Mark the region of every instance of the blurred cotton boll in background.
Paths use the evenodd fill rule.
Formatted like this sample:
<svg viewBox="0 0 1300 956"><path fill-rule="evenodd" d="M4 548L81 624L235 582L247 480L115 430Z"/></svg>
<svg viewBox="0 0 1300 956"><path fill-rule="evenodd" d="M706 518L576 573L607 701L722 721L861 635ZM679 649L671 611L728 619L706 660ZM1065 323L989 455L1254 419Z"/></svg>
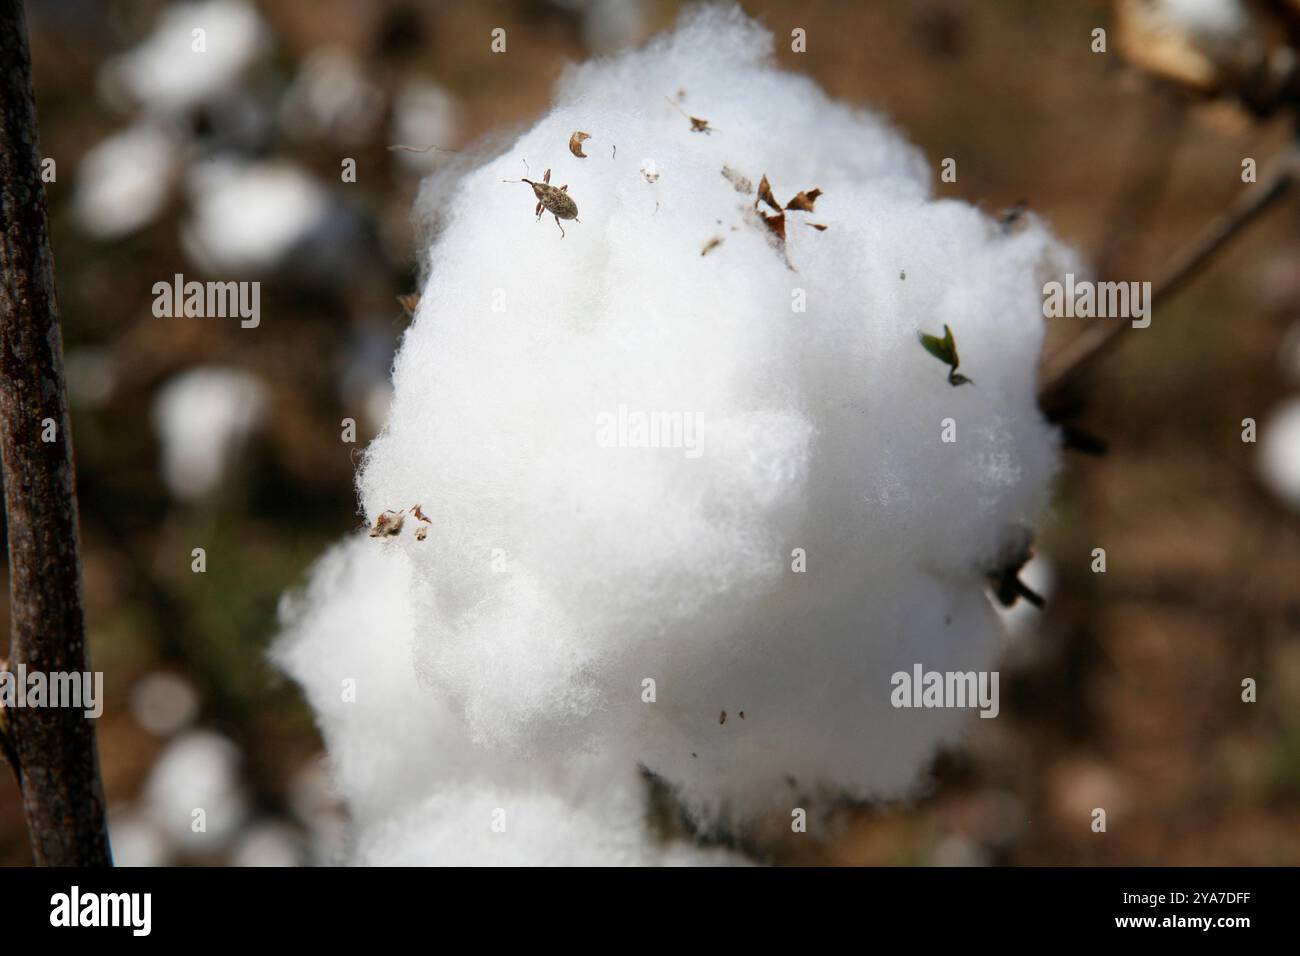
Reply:
<svg viewBox="0 0 1300 956"><path fill-rule="evenodd" d="M165 483L174 496L185 501L201 498L218 490L250 438L260 425L267 410L268 394L266 387L257 377L243 370L216 366L205 366L181 373L164 384L154 401L153 418L162 451L161 469Z"/></svg>
<svg viewBox="0 0 1300 956"><path fill-rule="evenodd" d="M201 853L221 853L247 816L249 803L240 775L241 756L235 743L212 731L193 731L177 738L169 744L152 768L143 793L140 809L152 823L158 826L170 842L188 852Z"/></svg>
<svg viewBox="0 0 1300 956"><path fill-rule="evenodd" d="M330 196L320 184L306 172L287 162L247 163L221 158L198 164L190 170L187 186L193 213L182 226L182 244L190 258L209 272L238 271L265 272L276 268L311 239L314 233L327 228L332 214Z"/></svg>
<svg viewBox="0 0 1300 956"><path fill-rule="evenodd" d="M1261 424L1259 437L1258 466L1262 480L1272 493L1295 509L1300 510L1300 398L1290 400L1274 410Z"/></svg>
<svg viewBox="0 0 1300 956"><path fill-rule="evenodd" d="M170 736L184 729L192 723L199 713L200 704L197 692L190 682L179 675L167 672L156 672L141 678L132 688L130 703L132 716L140 726L156 736L165 737Z"/></svg>
<svg viewBox="0 0 1300 956"><path fill-rule="evenodd" d="M829 100L812 82L771 67L772 37L737 11L708 8L641 51L583 65L565 76L552 111L485 166L439 172L421 193L421 213L439 219L419 308L394 365L394 398L385 430L367 451L358 485L367 519L420 503L427 524L408 514L401 535L349 540L322 560L305 592L285 602L278 662L301 683L316 710L356 826L362 862L671 862L645 824L648 777L701 833L788 830L794 806L818 816L841 800L906 797L939 746L957 741L972 710L893 708L890 676L896 671L995 669L1003 630L987 596L986 575L1046 505L1058 444L1035 404L1043 282L1074 262L1037 220L1013 235L966 203L931 199L929 164L881 118ZM516 183L524 161L577 201L580 222L533 221L533 191ZM674 416L692 432L650 448L626 430L602 442L599 424L629 412ZM786 211L784 244L757 214L754 186L766 175L780 204L819 188L809 211ZM948 325L972 384L955 389L917 337ZM574 129L601 141L583 160L567 150ZM555 844L566 814L592 820ZM708 118L714 133L695 132L685 113ZM684 844L677 860L703 862L702 851ZM652 183L640 172L647 156L661 175Z"/></svg>
<svg viewBox="0 0 1300 956"><path fill-rule="evenodd" d="M270 34L255 8L242 0L206 0L165 5L152 33L136 47L104 64L99 85L108 100L124 106L137 103L155 114L174 115L199 106L231 89L270 48Z"/></svg>
<svg viewBox="0 0 1300 956"><path fill-rule="evenodd" d="M552 0L557 7L572 11L581 17L582 33L585 45L593 53L606 54L631 45L643 38L646 22L646 5L644 0Z"/></svg>
<svg viewBox="0 0 1300 956"><path fill-rule="evenodd" d="M165 127L146 121L140 121L95 145L83 158L77 170L74 201L77 220L87 233L98 239L112 239L134 232L152 221L162 209L178 173L178 148L172 134Z"/></svg>
<svg viewBox="0 0 1300 956"><path fill-rule="evenodd" d="M341 47L327 47L312 52L305 61L280 105L281 123L291 135L307 138L326 135L345 145L360 142L367 138L383 107L383 92L364 75L361 65L353 54Z"/></svg>
<svg viewBox="0 0 1300 956"><path fill-rule="evenodd" d="M399 163L410 172L425 173L444 162L447 157L446 152L456 137L458 127L456 103L453 97L441 86L430 81L420 80L409 82L398 92L394 103L390 135L393 143L411 148L393 151Z"/></svg>

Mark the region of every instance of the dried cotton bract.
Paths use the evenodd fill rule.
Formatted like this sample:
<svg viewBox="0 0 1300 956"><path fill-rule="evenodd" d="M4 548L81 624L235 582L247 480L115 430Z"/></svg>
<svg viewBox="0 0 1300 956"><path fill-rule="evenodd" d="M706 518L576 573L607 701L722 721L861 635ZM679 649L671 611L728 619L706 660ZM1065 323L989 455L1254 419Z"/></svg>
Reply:
<svg viewBox="0 0 1300 956"><path fill-rule="evenodd" d="M1001 630L985 581L1017 529L1038 517L1057 461L1056 439L1034 404L1043 281L1063 272L1068 259L1036 219L1012 236L965 202L931 200L928 164L879 117L829 100L810 80L774 69L769 34L736 11L705 9L642 51L585 65L566 75L555 107L503 154L477 169L432 178L421 203L440 217L419 312L396 358L390 420L367 452L358 486L369 523L395 503L419 501L430 522L428 539L353 540L325 559L304 595L287 605L280 659L316 706L368 861L559 860L657 861L635 839L636 767L655 775L702 828L789 827L793 778L806 805L907 794L938 746L958 739L970 711L892 708L890 675L896 671L994 669ZM786 239L797 275L775 263L764 230L742 227L754 201L718 172L737 163L783 184L817 184L816 212L830 230L792 229ZM581 194L586 227L563 244L518 214L519 193L501 186L525 157L542 157ZM950 388L916 338L945 324L960 332L962 366L978 370L979 388ZM594 129L666 172L650 191L635 160L580 161L562 148L573 129ZM537 829L511 831L509 821L552 811L598 817L561 847ZM720 122L712 136L693 135L659 92L683 87ZM599 422L637 419L677 422L650 446L630 432L599 442ZM700 255L719 223L730 230L725 255ZM352 676L363 690L352 705L338 703L338 682ZM720 724L720 709L743 705L750 718ZM494 808L506 810L505 832L489 833ZM955 441L941 440L944 419L955 421Z"/></svg>

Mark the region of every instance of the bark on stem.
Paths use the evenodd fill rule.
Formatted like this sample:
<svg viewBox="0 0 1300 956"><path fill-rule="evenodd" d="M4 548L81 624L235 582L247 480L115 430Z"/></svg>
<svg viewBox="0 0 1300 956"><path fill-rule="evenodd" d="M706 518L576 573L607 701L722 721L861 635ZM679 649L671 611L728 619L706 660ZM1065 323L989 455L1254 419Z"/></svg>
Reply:
<svg viewBox="0 0 1300 956"><path fill-rule="evenodd" d="M67 398L41 170L25 18L20 0L0 0L0 460L3 464L11 607L11 627L8 669L48 674L89 671ZM34 859L40 865L109 865L110 858L94 726L77 707L22 707L3 711L8 753L16 761ZM49 419L55 428L52 442L43 440Z"/></svg>

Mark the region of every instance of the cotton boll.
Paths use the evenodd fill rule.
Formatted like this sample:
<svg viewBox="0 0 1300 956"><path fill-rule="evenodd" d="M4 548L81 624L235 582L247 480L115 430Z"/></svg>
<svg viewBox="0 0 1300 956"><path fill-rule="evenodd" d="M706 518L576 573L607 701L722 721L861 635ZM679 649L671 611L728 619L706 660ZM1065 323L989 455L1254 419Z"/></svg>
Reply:
<svg viewBox="0 0 1300 956"><path fill-rule="evenodd" d="M133 686L130 699L130 708L133 717L139 725L152 734L164 737L177 733L192 723L199 713L200 704L197 692L189 681L178 675L165 672L157 672L145 676Z"/></svg>
<svg viewBox="0 0 1300 956"><path fill-rule="evenodd" d="M156 125L141 121L103 140L86 153L77 169L74 202L75 215L82 228L94 238L111 239L131 233L151 222L162 208L177 172L177 147L169 133Z"/></svg>
<svg viewBox="0 0 1300 956"><path fill-rule="evenodd" d="M1300 510L1300 399L1291 399L1281 405L1262 424L1259 437L1258 468L1265 485L1282 501Z"/></svg>
<svg viewBox="0 0 1300 956"><path fill-rule="evenodd" d="M427 81L413 81L404 86L397 95L393 105L392 142L413 148L395 151L396 158L403 167L412 172L425 173L444 161L457 132L457 109L455 99L440 85Z"/></svg>
<svg viewBox="0 0 1300 956"><path fill-rule="evenodd" d="M173 841L191 851L211 852L222 848L242 823L247 812L248 800L239 776L240 754L235 744L221 735L208 731L193 731L177 738L166 748L153 767L145 785L143 807L145 815ZM195 822L203 819L204 829L195 829Z"/></svg>
<svg viewBox="0 0 1300 956"><path fill-rule="evenodd" d="M302 137L329 135L341 143L351 144L363 141L370 132L383 105L383 92L366 77L356 57L343 47L325 47L313 51L306 59L281 105L282 123L290 134Z"/></svg>
<svg viewBox="0 0 1300 956"><path fill-rule="evenodd" d="M1055 440L1035 410L1035 367L1041 339L1041 266L1059 252L1040 225L1005 237L977 210L957 202L929 202L923 160L881 121L830 102L809 82L768 68L769 37L744 18L711 10L644 53L584 66L567 77L557 108L501 157L458 181L459 202L430 255L431 276L394 368L395 398L387 429L369 450L360 484L367 515L420 500L434 523L427 542L400 542L411 556L421 672L464 711L477 740L542 752L631 744L629 756L665 777L704 818L771 811L787 775L854 796L898 795L935 745L957 733L965 714L892 710L888 675L915 662L987 669L997 646L998 624L983 595L983 575L1012 529L1037 515L1056 461ZM782 199L815 185L824 191L814 214L788 213L788 269L721 169L770 178ZM696 448L601 447L597 425L622 410L674 413L699 425ZM498 182L515 176L519 156L552 168L552 184L568 184L581 212L565 238L530 220L531 190ZM973 385L954 389L915 336L952 326ZM578 127L617 144L624 159L568 157L563 144ZM680 86L719 132L695 134L662 95ZM728 243L707 258L698 250L721 219ZM719 711L747 709L753 721L717 729ZM789 570L791 548L806 548L811 567L803 577ZM637 170L639 156L653 156L662 178L649 185ZM645 677L662 689L654 706L638 697ZM509 573L491 569L493 549L510 554ZM957 442L941 442L943 419L956 421ZM806 313L790 308L797 289L806 295Z"/></svg>
<svg viewBox="0 0 1300 956"><path fill-rule="evenodd" d="M1276 28L1243 0L1116 0L1118 40L1125 57L1146 71L1204 92L1216 92L1225 86L1258 83L1261 79L1257 74L1267 59Z"/></svg>
<svg viewBox="0 0 1300 956"><path fill-rule="evenodd" d="M283 824L270 821L260 821L250 826L238 835L232 853L232 865L240 867L292 867L301 865L303 850L300 839L293 829Z"/></svg>
<svg viewBox="0 0 1300 956"><path fill-rule="evenodd" d="M69 350L65 356L65 366L70 398L74 404L92 408L102 407L111 397L117 386L117 375L112 354L108 349L92 347L82 347Z"/></svg>
<svg viewBox="0 0 1300 956"><path fill-rule="evenodd" d="M315 864L331 864L344 860L348 851L348 838L346 812L340 795L330 776L327 763L323 760L308 765L294 775L288 785L287 800L295 817L307 831L311 858Z"/></svg>
<svg viewBox="0 0 1300 956"><path fill-rule="evenodd" d="M582 29L585 46L594 53L609 53L631 44L641 38L646 24L646 12L644 0L555 0L555 5L575 12L581 17Z"/></svg>
<svg viewBox="0 0 1300 956"><path fill-rule="evenodd" d="M1003 639L987 597L986 574L1044 506L1058 457L1056 436L1036 410L1043 281L1071 259L1036 218L1012 236L966 203L931 200L927 162L880 118L830 101L813 83L770 66L771 36L736 11L702 10L646 50L581 66L565 76L555 108L497 158L442 169L422 191L420 215L438 224L419 308L394 364L394 398L385 429L368 449L358 484L367 519L421 502L428 537L358 538L327 557L291 616L283 661L317 707L350 804L362 806L361 857L371 860L441 857L541 860L554 852L543 840L497 846L465 823L467 846L437 822L512 794L544 818L548 807L585 805L581 777L614 787L638 765L657 775L703 829L732 830L789 820L794 778L800 806L816 812L841 799L907 795L939 745L954 742L974 715L967 709L896 709L890 701L894 671L994 669ZM775 248L748 195L722 174L724 166L757 183L765 174L782 204L801 190L822 189L813 212L787 211L785 250ZM373 720L335 702L339 667L381 671L407 704L379 703ZM532 221L533 189L517 183L524 161L578 203L577 222ZM941 334L951 327L969 385L954 388L917 333ZM575 128L612 147L577 159L566 148ZM690 115L707 117L712 133L696 132L668 96ZM699 249L714 234L726 241L704 257ZM635 844L611 839L611 860Z"/></svg>
<svg viewBox="0 0 1300 956"><path fill-rule="evenodd" d="M110 813L109 822L110 841L113 863L117 867L153 867L169 865L170 859L168 840L160 827L137 811L115 811Z"/></svg>
<svg viewBox="0 0 1300 956"><path fill-rule="evenodd" d="M181 242L188 256L210 272L235 271L263 272L279 265L294 251L330 222L332 209L328 194L314 178L293 164L277 161L252 163L219 158L193 167L186 183L194 211L182 226Z"/></svg>
<svg viewBox="0 0 1300 956"><path fill-rule="evenodd" d="M243 370L206 365L173 377L162 387L154 401L153 419L162 449L162 476L170 491L178 498L190 500L201 498L218 490L249 439L260 425L268 403L267 387L255 376Z"/></svg>
<svg viewBox="0 0 1300 956"><path fill-rule="evenodd" d="M197 106L231 88L246 70L270 49L269 31L253 6L241 0L204 0L200 2L171 4L163 9L153 32L135 48L105 63L101 82L112 94L119 90L154 113L172 114Z"/></svg>

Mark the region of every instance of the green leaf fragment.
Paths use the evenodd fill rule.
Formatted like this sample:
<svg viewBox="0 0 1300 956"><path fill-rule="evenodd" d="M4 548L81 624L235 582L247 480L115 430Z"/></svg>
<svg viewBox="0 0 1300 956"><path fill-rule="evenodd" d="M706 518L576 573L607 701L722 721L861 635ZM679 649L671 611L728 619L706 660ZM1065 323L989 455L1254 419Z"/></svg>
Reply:
<svg viewBox="0 0 1300 956"><path fill-rule="evenodd" d="M925 350L933 356L950 367L948 382L955 387L964 384L974 384L972 380L967 377L956 372L960 362L954 336L949 326L945 324L943 338L922 332L918 332L918 339Z"/></svg>
<svg viewBox="0 0 1300 956"><path fill-rule="evenodd" d="M919 339L925 350L945 364L952 365L946 342L936 336L918 332Z"/></svg>

